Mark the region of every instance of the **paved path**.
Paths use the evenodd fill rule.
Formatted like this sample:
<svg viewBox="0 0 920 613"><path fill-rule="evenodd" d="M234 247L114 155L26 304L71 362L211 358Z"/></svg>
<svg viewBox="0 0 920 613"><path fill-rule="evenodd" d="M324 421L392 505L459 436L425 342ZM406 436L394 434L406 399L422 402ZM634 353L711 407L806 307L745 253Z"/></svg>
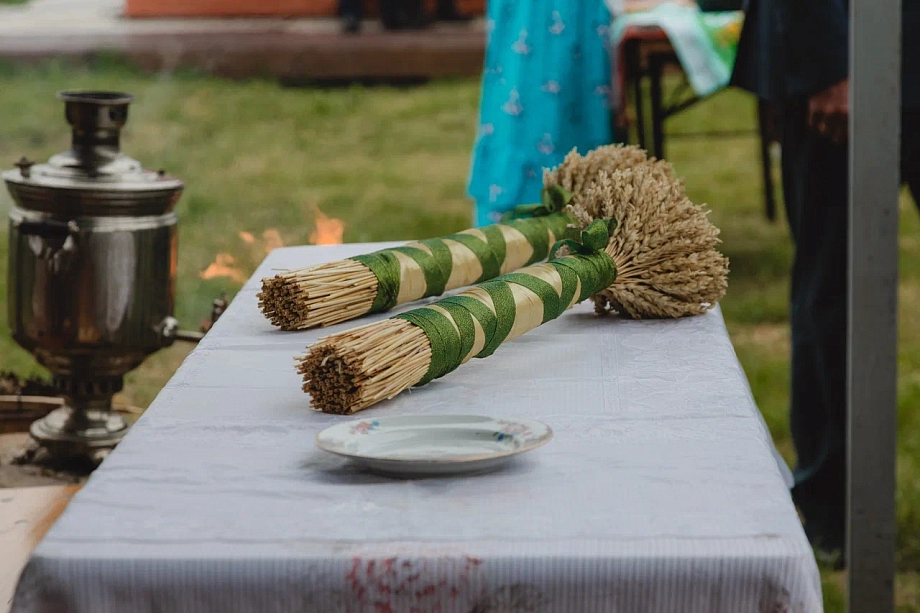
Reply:
<svg viewBox="0 0 920 613"><path fill-rule="evenodd" d="M115 52L149 70L167 70L181 67L192 67L222 76L242 78L266 74L289 79L328 79L471 76L481 72L484 49L484 31L481 19L470 25L444 24L419 32L382 32L377 23L368 22L362 34L354 36L341 35L336 19L241 18L237 19L128 19L121 16L123 0L31 0L26 5L0 6L0 59L33 60L64 57L84 60L100 52Z"/></svg>

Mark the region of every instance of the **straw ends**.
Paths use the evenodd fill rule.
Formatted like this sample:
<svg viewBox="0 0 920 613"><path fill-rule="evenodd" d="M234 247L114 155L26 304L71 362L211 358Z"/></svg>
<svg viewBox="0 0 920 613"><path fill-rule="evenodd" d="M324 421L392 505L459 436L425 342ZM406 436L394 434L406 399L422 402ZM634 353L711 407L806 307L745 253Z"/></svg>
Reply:
<svg viewBox="0 0 920 613"><path fill-rule="evenodd" d="M303 376L303 391L311 395L314 408L326 413L343 414L354 413L380 401L390 398L416 384L423 378L431 362L431 347L428 338L422 330L407 321L399 319L387 319L321 339L309 349L307 354L297 359L297 372Z"/></svg>
<svg viewBox="0 0 920 613"><path fill-rule="evenodd" d="M257 295L262 313L275 326L285 331L300 330L336 324L362 316L370 310L377 295L378 280L371 270L360 262L347 259L284 273L263 279L261 292Z"/></svg>

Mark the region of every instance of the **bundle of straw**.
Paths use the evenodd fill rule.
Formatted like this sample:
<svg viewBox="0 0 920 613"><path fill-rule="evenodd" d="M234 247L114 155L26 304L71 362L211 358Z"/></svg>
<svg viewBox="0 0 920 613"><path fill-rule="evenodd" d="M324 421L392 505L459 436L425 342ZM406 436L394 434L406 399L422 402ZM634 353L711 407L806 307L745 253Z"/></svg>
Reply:
<svg viewBox="0 0 920 613"><path fill-rule="evenodd" d="M462 293L385 320L321 339L298 359L298 370L315 408L328 413L350 414L452 371L472 357L489 357L499 345L555 318L578 302L593 296L599 313L616 310L630 317L678 317L703 313L723 297L727 284L727 260L716 249L719 231L708 221L706 209L691 202L666 163L658 162L610 174L600 171L598 180L590 187L582 204L574 204L568 209L583 229L580 242L567 239L554 246L553 259L478 285ZM561 180L550 172L546 182Z"/></svg>
<svg viewBox="0 0 920 613"><path fill-rule="evenodd" d="M575 220L564 209L567 205L579 203L602 171L611 172L650 163L644 151L635 147L611 145L596 149L583 156L572 152L558 168L547 172L543 203L519 207L497 224L444 237L411 243L399 248L382 250L367 255L286 272L264 279L258 297L261 311L274 325L284 330L297 330L335 324L371 313L388 311L395 306L477 283L546 259L553 243L564 236Z"/></svg>

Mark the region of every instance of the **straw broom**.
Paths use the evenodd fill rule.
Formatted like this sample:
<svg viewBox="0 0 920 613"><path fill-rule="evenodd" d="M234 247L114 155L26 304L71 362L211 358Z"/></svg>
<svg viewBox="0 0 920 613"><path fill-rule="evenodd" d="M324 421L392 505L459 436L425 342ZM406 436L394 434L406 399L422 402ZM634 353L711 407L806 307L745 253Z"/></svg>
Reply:
<svg viewBox="0 0 920 613"><path fill-rule="evenodd" d="M582 202L568 208L582 230L580 241L566 240L554 246L553 259L478 285L459 294L394 317L321 339L296 361L305 392L311 395L313 408L329 413L353 413L452 371L472 357L488 357L502 344L556 317L576 303L593 297L598 313L616 311L631 318L673 318L704 313L723 296L727 286L727 259L717 251L718 230L709 222L705 208L692 204L667 163L659 162L609 174L602 171ZM547 174L547 183L560 180L559 175Z"/></svg>
<svg viewBox="0 0 920 613"><path fill-rule="evenodd" d="M579 203L602 169L608 172L650 163L644 151L633 146L611 145L598 148L583 156L573 152L549 175L542 203L518 207L497 224L478 229L469 229L454 235L410 243L400 248L381 250L367 255L285 272L262 280L262 290L258 295L260 309L273 325L283 330L298 330L331 325L372 313L388 311L395 306L477 283L546 259L553 244L564 236L574 220L564 209L569 203Z"/></svg>

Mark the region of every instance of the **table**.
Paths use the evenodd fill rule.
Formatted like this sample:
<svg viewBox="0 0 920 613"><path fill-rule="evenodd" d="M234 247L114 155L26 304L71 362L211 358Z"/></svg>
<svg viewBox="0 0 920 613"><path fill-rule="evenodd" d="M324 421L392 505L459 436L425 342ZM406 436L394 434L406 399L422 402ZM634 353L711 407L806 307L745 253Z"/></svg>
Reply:
<svg viewBox="0 0 920 613"><path fill-rule="evenodd" d="M794 510L784 475L718 311L678 321L637 322L597 317L586 304L439 380L361 415L480 413L538 418L554 428L555 440L499 472L474 477L403 481L365 474L313 447L318 430L347 418L311 412L292 358L326 331L283 333L272 330L255 308L260 278L280 269L338 259L384 246L366 244L274 250L113 454L99 467L37 548L21 578L13 605L15 613L201 611L432 612L631 612L734 613L773 611L812 613L822 610L818 568Z"/></svg>

